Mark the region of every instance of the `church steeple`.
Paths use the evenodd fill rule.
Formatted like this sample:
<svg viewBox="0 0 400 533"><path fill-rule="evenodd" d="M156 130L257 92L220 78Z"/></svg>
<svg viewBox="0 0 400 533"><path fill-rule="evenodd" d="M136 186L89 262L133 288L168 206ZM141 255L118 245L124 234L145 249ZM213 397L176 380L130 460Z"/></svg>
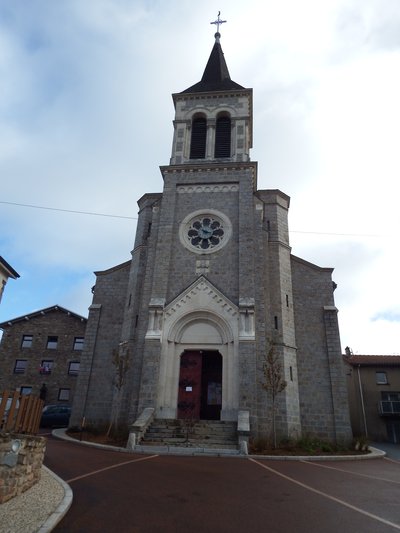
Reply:
<svg viewBox="0 0 400 533"><path fill-rule="evenodd" d="M181 92L184 93L191 93L215 91L222 91L229 90L244 89L244 87L231 80L220 42L220 35L217 31L215 35L215 43L212 50L207 64L202 77L201 81Z"/></svg>
<svg viewBox="0 0 400 533"><path fill-rule="evenodd" d="M252 145L252 90L244 87L235 82L231 79L220 43L220 32L215 33L215 42L201 80L180 93L173 94L175 108L174 135L170 164L172 165L246 162L250 161L250 149ZM217 29L225 21L221 21L218 13L218 20L211 24L217 24Z"/></svg>

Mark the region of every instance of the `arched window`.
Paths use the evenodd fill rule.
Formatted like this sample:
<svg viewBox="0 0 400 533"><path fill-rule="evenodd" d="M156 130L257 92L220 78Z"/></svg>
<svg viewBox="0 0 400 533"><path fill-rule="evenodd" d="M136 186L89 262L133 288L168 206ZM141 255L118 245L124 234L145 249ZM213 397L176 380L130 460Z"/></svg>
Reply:
<svg viewBox="0 0 400 533"><path fill-rule="evenodd" d="M229 116L224 115L217 118L216 126L215 149L215 158L226 158L230 157L231 153L231 121Z"/></svg>
<svg viewBox="0 0 400 533"><path fill-rule="evenodd" d="M201 159L205 158L206 150L206 146L207 124L206 118L202 117L195 117L192 122L191 142L190 153L190 159Z"/></svg>

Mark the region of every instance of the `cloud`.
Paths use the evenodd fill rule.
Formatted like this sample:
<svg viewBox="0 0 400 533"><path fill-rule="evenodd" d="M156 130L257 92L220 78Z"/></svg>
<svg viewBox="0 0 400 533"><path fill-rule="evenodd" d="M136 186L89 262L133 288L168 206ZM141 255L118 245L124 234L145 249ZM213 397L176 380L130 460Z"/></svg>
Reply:
<svg viewBox="0 0 400 533"><path fill-rule="evenodd" d="M392 310L381 311L372 317L372 321L378 321L380 320L388 322L400 322L400 311L395 309L390 309Z"/></svg>
<svg viewBox="0 0 400 533"><path fill-rule="evenodd" d="M398 309L393 285L400 256L392 241L400 224L400 212L395 206L399 171L397 126L400 120L399 34L400 6L397 0L305 0L301 3L291 0L242 3L224 0L218 6L228 23L222 26L222 44L232 79L254 89L254 147L251 159L259 161L258 188L279 188L292 197L289 215L293 253L322 266L335 267L336 297L343 340L355 350L394 350L398 343L398 323L380 319L385 310ZM101 0L58 2L39 0L29 3L1 3L0 10L0 171L3 201L136 217L137 199L147 192L161 192L163 184L158 166L169 163L174 112L170 93L182 91L200 79L212 46L214 29L209 22L218 14L214 2ZM136 221L30 209L0 204L0 252L22 276L8 284L0 309L3 319L57 303L82 314L90 302L93 273L128 260L134 242ZM298 231L377 236L355 237L294 233Z"/></svg>

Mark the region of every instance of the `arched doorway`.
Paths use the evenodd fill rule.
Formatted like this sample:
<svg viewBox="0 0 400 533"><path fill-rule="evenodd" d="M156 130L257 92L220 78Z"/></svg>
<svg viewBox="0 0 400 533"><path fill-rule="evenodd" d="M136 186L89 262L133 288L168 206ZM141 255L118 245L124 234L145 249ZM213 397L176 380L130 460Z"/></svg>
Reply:
<svg viewBox="0 0 400 533"><path fill-rule="evenodd" d="M181 356L180 361L180 365L178 399L178 418L187 418L209 420L220 420L222 403L222 357L219 351L214 350L210 351L204 350L185 350Z"/></svg>

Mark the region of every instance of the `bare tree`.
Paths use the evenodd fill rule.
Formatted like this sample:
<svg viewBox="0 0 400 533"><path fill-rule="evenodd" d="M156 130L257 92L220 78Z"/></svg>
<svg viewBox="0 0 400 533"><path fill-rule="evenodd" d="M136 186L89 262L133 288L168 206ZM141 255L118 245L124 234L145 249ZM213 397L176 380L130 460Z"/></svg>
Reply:
<svg viewBox="0 0 400 533"><path fill-rule="evenodd" d="M114 383L115 393L113 400L110 421L109 427L106 435L109 436L113 426L118 427L119 418L122 400L123 388L125 383L126 375L130 366L129 349L125 349L126 341L119 344L118 349L114 349L112 353L112 362L115 369Z"/></svg>
<svg viewBox="0 0 400 533"><path fill-rule="evenodd" d="M285 389L287 385L287 383L283 376L282 369L279 359L279 354L277 354L274 342L270 341L270 346L268 352L264 355L263 370L263 381L261 381L261 386L271 395L272 403L272 428L274 448L277 447L276 422L276 396Z"/></svg>

